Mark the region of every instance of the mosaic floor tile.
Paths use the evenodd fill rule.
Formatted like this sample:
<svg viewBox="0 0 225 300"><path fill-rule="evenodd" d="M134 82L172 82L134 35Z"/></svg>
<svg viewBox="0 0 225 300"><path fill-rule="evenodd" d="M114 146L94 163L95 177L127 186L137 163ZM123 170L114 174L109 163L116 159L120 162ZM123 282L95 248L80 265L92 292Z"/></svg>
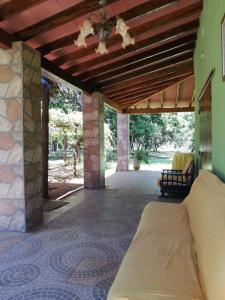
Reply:
<svg viewBox="0 0 225 300"><path fill-rule="evenodd" d="M0 277L0 287L16 287L28 284L37 279L40 274L41 274L41 270L38 266L34 265L17 265L13 267L12 267L1 272Z"/></svg>
<svg viewBox="0 0 225 300"><path fill-rule="evenodd" d="M130 234L134 231L134 229L133 225L123 221L124 220L111 220L113 219L106 220L103 219L99 220L95 220L91 222L86 223L83 227L85 232L86 232L91 235L100 239L101 238L107 238L120 237L125 235Z"/></svg>
<svg viewBox="0 0 225 300"><path fill-rule="evenodd" d="M81 298L79 297L74 293L67 290L62 289L58 288L33 288L35 289L28 290L24 292L17 294L14 296L9 298L9 300L25 300L38 299L45 300L43 299L61 300L81 300Z"/></svg>
<svg viewBox="0 0 225 300"><path fill-rule="evenodd" d="M122 240L119 242L119 244L122 249L127 250L129 247L132 240L132 238L126 238Z"/></svg>
<svg viewBox="0 0 225 300"><path fill-rule="evenodd" d="M80 199L79 203L68 211L58 217L46 226L33 233L27 234L0 232L0 299L7 300L34 300L38 299L45 300L106 300L108 292L117 273L122 260L131 242L139 222L142 210L149 201L158 200L152 195L139 195L131 193L122 193L117 190L106 189L90 191L83 190L72 196Z"/></svg>
<svg viewBox="0 0 225 300"><path fill-rule="evenodd" d="M109 272L117 267L119 257L118 256L116 251L105 245L99 243L87 242L89 243L74 244L58 249L50 258L49 263L50 267L57 272L66 275L70 275L70 277L79 279L82 278L96 277L104 274Z"/></svg>
<svg viewBox="0 0 225 300"><path fill-rule="evenodd" d="M63 242L61 243L65 242L77 240L79 237L78 233L67 231L59 231L53 234L49 237L51 241L56 242Z"/></svg>
<svg viewBox="0 0 225 300"><path fill-rule="evenodd" d="M41 250L43 246L43 242L40 238L34 237L30 237L21 241L8 250L9 251L5 253L0 256L0 263L9 263L21 260L32 256L32 257L36 254Z"/></svg>

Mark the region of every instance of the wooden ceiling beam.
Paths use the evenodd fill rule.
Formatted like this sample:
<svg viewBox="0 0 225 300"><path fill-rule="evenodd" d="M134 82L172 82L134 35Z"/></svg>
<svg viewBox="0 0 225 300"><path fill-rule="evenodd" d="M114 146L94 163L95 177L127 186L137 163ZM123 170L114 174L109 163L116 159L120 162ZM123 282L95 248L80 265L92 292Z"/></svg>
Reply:
<svg viewBox="0 0 225 300"><path fill-rule="evenodd" d="M136 18L152 11L168 4L175 2L177 0L152 0L141 4L128 10L121 13L120 16L121 17L126 21L128 21ZM42 46L37 49L39 51L44 55L45 55L51 52L69 45L73 44L75 38L76 40L77 38L79 33L78 32L74 32L74 33L68 35L49 43ZM115 21L115 16L114 16L109 20Z"/></svg>
<svg viewBox="0 0 225 300"><path fill-rule="evenodd" d="M193 40L193 42L183 45L177 47L172 49L165 49L165 46L163 52L160 52L160 49L158 49L158 53L154 55L150 56L145 56L147 55L143 54L142 59L137 61L133 59L133 63L119 67L119 68L103 74L96 74L96 75L92 81L100 83L106 81L107 81L108 78L112 79L118 76L123 76L121 75L134 71L132 70L140 69L140 68L148 66L153 65L170 57L180 56L185 53L194 51L195 42ZM78 76L81 81L83 77ZM91 81L90 79L87 81Z"/></svg>
<svg viewBox="0 0 225 300"><path fill-rule="evenodd" d="M126 94L130 92L134 92L150 86L150 85L153 86L161 84L162 82L166 82L170 83L172 81L176 80L180 81L189 77L192 76L192 71L191 74L179 74L174 76L168 75L170 76L166 75L161 77L153 80L151 79L146 80L148 81L143 81L143 83L134 84L134 85L127 87L129 88L124 88L120 89L110 92L105 91L105 94L109 95L112 100L116 98L118 96Z"/></svg>
<svg viewBox="0 0 225 300"><path fill-rule="evenodd" d="M167 40L161 44L157 47L151 48L147 50L141 50L141 52L134 53L133 55L127 58L123 58L123 57L115 62L110 63L106 65L100 67L96 67L96 68L86 72L83 73L78 77L82 80L94 78L98 74L100 75L110 73L115 70L118 70L118 73L125 66L127 65L136 63L138 61L151 56L169 51L169 50L181 47L185 45L194 44L196 39L196 33L192 33L188 35L180 38L179 36L174 40L173 41Z"/></svg>
<svg viewBox="0 0 225 300"><path fill-rule="evenodd" d="M188 76L188 77L180 79L174 80L174 81L170 83L164 84L164 86L159 86L152 88L151 93L152 94L148 96L148 98L153 96L153 95L157 94L161 92L161 108L162 108L165 101L166 101L165 96L165 91L173 86L180 85L184 83L187 79L192 77L193 76ZM131 98L127 97L127 100L122 101L127 104L126 101L128 101L128 100L133 102L134 101L129 99ZM135 102L134 104L136 104L142 101L144 100L141 100L137 102L136 101L136 100L134 100ZM121 106L122 104L119 100L118 102ZM176 104L177 96L174 103L175 104ZM174 105L175 108L178 106ZM140 93L141 95L143 94L141 93Z"/></svg>
<svg viewBox="0 0 225 300"><path fill-rule="evenodd" d="M97 76L92 80L86 81L102 85L107 85L107 82L112 83L118 82L118 80L125 80L130 78L134 76L138 76L150 71L163 67L171 61L175 61L176 62L186 57L189 58L193 57L194 49L193 43L189 45L182 47L178 49L173 49L165 53L163 53L144 59L141 61L122 68L119 71L115 70L110 73Z"/></svg>
<svg viewBox="0 0 225 300"><path fill-rule="evenodd" d="M169 88L178 84L180 85L181 84L186 80L187 80L188 77L179 80L174 80L174 82L172 83L166 84L162 87L156 87L152 89L151 93L152 94L148 96L148 98L153 96L154 95L159 93L162 92L161 95L161 108L162 108L165 101L166 101L165 96L165 91ZM127 106L128 102L125 101L127 101L132 102L132 105L136 104L143 101L143 99L138 101L137 102L135 98L135 100L130 100L129 96L126 100L123 101L125 106L125 102ZM177 96L174 103L174 107L176 108L176 102ZM120 101L117 102L121 105L123 105L123 103L120 103ZM141 92L140 95L142 96ZM144 100L146 99L145 97ZM129 106L131 106L130 104ZM190 75L189 77L190 78ZM134 102L135 101L135 104Z"/></svg>
<svg viewBox="0 0 225 300"><path fill-rule="evenodd" d="M118 102L127 101L125 100L135 98L141 95L144 95L150 93L150 92L155 90L162 89L169 84L165 83L161 83L160 85L152 87L150 87L146 89L142 89L142 90L135 93L127 93L129 94L122 96L124 97L119 97L112 100L113 101ZM175 82L171 82L172 85Z"/></svg>
<svg viewBox="0 0 225 300"><path fill-rule="evenodd" d="M91 86L92 85L88 85L85 83L81 82L77 79L72 76L53 64L48 60L46 58L42 57L41 66L48 71L61 78L67 82L89 93L91 93L96 89ZM0 41L5 47L10 48L12 47L12 43L16 41L17 40L14 35L9 35L7 32L0 28Z"/></svg>
<svg viewBox="0 0 225 300"><path fill-rule="evenodd" d="M164 99L164 91L162 91L161 94L161 109L163 109Z"/></svg>
<svg viewBox="0 0 225 300"><path fill-rule="evenodd" d="M24 41L26 41L44 32L49 31L67 23L87 14L92 12L98 9L100 9L99 0L85 0L66 9L56 14L38 22L26 28L15 33L15 36L19 38ZM107 5L109 5L113 3L119 1L117 0L107 0Z"/></svg>
<svg viewBox="0 0 225 300"><path fill-rule="evenodd" d="M2 43L5 47L10 48L12 44L12 42L16 41L16 39L6 32L6 31L1 28L0 29L0 43Z"/></svg>
<svg viewBox="0 0 225 300"><path fill-rule="evenodd" d="M162 90L158 88L158 89L153 90L149 93L145 95L141 95L138 97L137 97L134 99L129 100L129 99L117 102L123 109L126 108L130 107L131 106L141 102L152 97L153 95L157 94Z"/></svg>
<svg viewBox="0 0 225 300"><path fill-rule="evenodd" d="M135 96L137 97L133 99L130 99L129 97L125 100L118 101L117 103L123 107L130 107L130 106L138 103L146 99L147 98L151 97L156 94L160 93L162 90L164 91L168 88L172 86L173 85L169 84L162 87L160 87L152 89L149 93L144 95L143 97L141 93L140 93L139 97ZM164 102L165 98L165 96L163 99ZM164 97L164 94L163 95Z"/></svg>
<svg viewBox="0 0 225 300"><path fill-rule="evenodd" d="M172 58L168 58L168 59L162 62L157 63L154 65L146 66L146 67L139 70L135 70L132 72L125 74L122 75L110 80L105 81L96 85L100 88L110 86L115 84L125 82L133 79L137 79L142 76L147 74L151 76L150 74L154 73L168 67L173 68L177 63L181 63L187 61L193 60L193 52L190 52L177 57Z"/></svg>
<svg viewBox="0 0 225 300"><path fill-rule="evenodd" d="M123 107L124 106L130 106L138 103L143 101L147 98L148 99L154 95L160 93L161 91L165 91L168 88L175 84L178 84L175 82L172 84L164 84L160 87L156 87L152 89L145 93L140 93L140 95L135 97L132 96L122 100L116 101L119 105ZM163 100L164 101L165 97Z"/></svg>
<svg viewBox="0 0 225 300"><path fill-rule="evenodd" d="M61 78L67 82L89 93L91 93L96 90L92 85L84 83L80 81L76 78L65 72L60 68L51 63L51 62L44 57L42 57L41 64L42 68L43 68L59 77L60 78Z"/></svg>
<svg viewBox="0 0 225 300"><path fill-rule="evenodd" d="M192 107L195 101L195 89L194 87L193 91L190 103L189 107Z"/></svg>
<svg viewBox="0 0 225 300"><path fill-rule="evenodd" d="M144 33L149 31L160 27L164 25L168 25L171 22L181 20L184 18L191 16L195 14L200 14L202 7L202 0L179 0L168 7L162 8L162 10L153 12L152 15L153 16L150 20L146 20L145 24L139 24L137 21L137 25L129 30L130 34L135 38ZM86 48L82 48L78 50L75 50L70 53L63 55L58 58L54 59L54 63L55 63L59 66L69 61L74 60L74 58L78 59L93 54L98 46L98 41L90 45ZM117 44L121 44L121 36L114 34L107 39L107 47L109 48Z"/></svg>
<svg viewBox="0 0 225 300"><path fill-rule="evenodd" d="M119 105L115 102L113 101L105 95L104 96L104 102L109 106L118 112L123 113L123 110L120 105Z"/></svg>
<svg viewBox="0 0 225 300"><path fill-rule="evenodd" d="M39 4L46 1L47 0L11 0L1 5L0 6L0 21L2 21L6 19L8 17L13 15L18 14Z"/></svg>
<svg viewBox="0 0 225 300"><path fill-rule="evenodd" d="M189 112L193 112L194 110L194 108L186 107L188 108L184 107L186 108L149 108L151 109L143 108L138 108L134 109L128 108L130 109L124 109L123 112L127 114L155 114L168 113Z"/></svg>
<svg viewBox="0 0 225 300"><path fill-rule="evenodd" d="M166 30L162 26L162 28L161 32L155 35L136 42L136 44L131 47L127 47L126 49L119 49L110 53L109 54L104 56L103 60L103 56L99 56L93 59L90 59L78 65L75 65L68 68L65 70L73 74L74 73L79 72L86 71L90 68L102 63L103 61L107 64L107 61L111 61L116 58L124 56L124 55L138 51L147 47L161 42L165 40L168 40L183 34L187 31L197 30L197 29L199 25L199 19L194 19L196 20L192 20L185 24L179 26L172 29ZM178 24L174 21L174 26L176 26L175 24Z"/></svg>
<svg viewBox="0 0 225 300"><path fill-rule="evenodd" d="M167 84L161 85L163 86L156 88L150 89L147 91L140 93L136 95L130 96L125 97L127 98L119 99L115 99L114 102L120 105L126 104L131 102L135 102L136 100L141 98L142 99L144 100L152 95L152 93L158 92L159 91L168 87L168 85Z"/></svg>
<svg viewBox="0 0 225 300"><path fill-rule="evenodd" d="M182 84L178 83L177 86L177 92L176 96L175 107L177 108L179 100L180 90L180 85Z"/></svg>
<svg viewBox="0 0 225 300"><path fill-rule="evenodd" d="M144 93L146 93L159 88L160 89L165 88L163 87L173 85L181 80L178 79L176 80L162 81L159 83L155 85L148 85L148 87L139 89L139 90L135 92L133 91L128 92L125 94L117 96L118 97L111 98L112 101L118 101L129 98L129 99L133 97L133 98Z"/></svg>
<svg viewBox="0 0 225 300"><path fill-rule="evenodd" d="M168 76L168 79L171 75L171 77L180 75L191 74L193 73L193 62L191 59L190 61L177 63L175 66L169 66L159 71L149 74L145 74L136 78L122 82L118 83L112 85L107 87L108 92L116 90L120 88L127 88L132 85L141 83L148 80L153 80L162 78L164 76ZM104 89L101 90L104 92Z"/></svg>

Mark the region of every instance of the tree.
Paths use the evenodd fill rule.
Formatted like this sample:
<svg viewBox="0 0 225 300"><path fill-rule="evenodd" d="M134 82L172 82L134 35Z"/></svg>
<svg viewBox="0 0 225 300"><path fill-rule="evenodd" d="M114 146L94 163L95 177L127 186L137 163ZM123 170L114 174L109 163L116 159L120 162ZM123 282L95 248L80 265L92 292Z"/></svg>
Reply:
<svg viewBox="0 0 225 300"><path fill-rule="evenodd" d="M181 147L185 146L186 149L194 150L194 113L166 113L164 114L157 114L153 115L149 114L141 115L130 115L130 146L132 151L141 149L149 151L155 151L157 152L159 148L163 146L167 146L180 149ZM117 117L116 113L106 106L105 109L105 122L108 126L111 133L109 140L113 149L117 148L116 147L117 127Z"/></svg>
<svg viewBox="0 0 225 300"><path fill-rule="evenodd" d="M174 145L174 147L179 149L183 147L185 148L189 148L190 150L194 150L194 114L192 113L172 113L170 114L165 114L163 117L164 122L166 129L165 133L166 135L166 143L170 143Z"/></svg>
<svg viewBox="0 0 225 300"><path fill-rule="evenodd" d="M62 110L63 112L67 114L74 111L82 111L82 103L81 92L77 90L78 91L75 91L64 86L60 84L58 84L52 86L51 91L50 103L49 105L50 109L53 108L58 108Z"/></svg>
<svg viewBox="0 0 225 300"><path fill-rule="evenodd" d="M152 150L157 151L160 145L161 146L165 141L165 125L164 123L161 115L131 115L130 118L130 144L131 150L141 150L139 149L148 150Z"/></svg>
<svg viewBox="0 0 225 300"><path fill-rule="evenodd" d="M64 164L67 165L67 155L68 145L72 145L73 149L74 165L74 176L76 176L76 162L80 155L80 149L82 145L83 141L83 127L82 123L83 121L82 116L82 112L71 112L70 114L66 114L63 110L59 109L50 109L50 137L51 141L57 140L59 142L64 145Z"/></svg>
<svg viewBox="0 0 225 300"><path fill-rule="evenodd" d="M104 119L105 125L106 123L110 132L110 135L106 137L108 138L112 148L114 149L116 148L117 138L117 113L111 109L107 106L105 106L104 113Z"/></svg>

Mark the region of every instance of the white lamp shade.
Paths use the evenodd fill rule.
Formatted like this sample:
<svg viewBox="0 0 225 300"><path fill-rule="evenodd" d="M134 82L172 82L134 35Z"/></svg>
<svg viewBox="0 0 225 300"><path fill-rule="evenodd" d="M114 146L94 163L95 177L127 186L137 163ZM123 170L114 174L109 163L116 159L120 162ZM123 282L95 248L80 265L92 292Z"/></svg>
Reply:
<svg viewBox="0 0 225 300"><path fill-rule="evenodd" d="M116 34L120 34L122 37L126 37L124 36L126 35L128 30L129 30L129 27L127 26L122 18L118 18L117 20L116 27Z"/></svg>
<svg viewBox="0 0 225 300"><path fill-rule="evenodd" d="M104 55L102 54L107 54L108 52L108 51L106 47L106 42L104 41L100 41L97 49L95 49L96 53L99 54Z"/></svg>
<svg viewBox="0 0 225 300"><path fill-rule="evenodd" d="M89 19L85 19L83 23L81 27L80 25L80 32L81 36L85 38L89 35L91 34L94 35L94 29L92 25L92 23Z"/></svg>
<svg viewBox="0 0 225 300"><path fill-rule="evenodd" d="M123 41L122 46L124 49L128 46L132 44L133 46L135 43L135 39L133 38L131 38L130 34L127 32L125 36L123 37Z"/></svg>
<svg viewBox="0 0 225 300"><path fill-rule="evenodd" d="M84 46L86 49L87 45L85 39L80 33L77 39L77 40L74 41L75 45L78 47Z"/></svg>

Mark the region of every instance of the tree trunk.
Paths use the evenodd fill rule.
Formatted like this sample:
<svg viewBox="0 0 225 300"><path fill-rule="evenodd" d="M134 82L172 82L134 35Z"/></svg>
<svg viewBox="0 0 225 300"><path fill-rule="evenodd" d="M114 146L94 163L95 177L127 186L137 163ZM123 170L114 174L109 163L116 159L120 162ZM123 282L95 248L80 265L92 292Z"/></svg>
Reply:
<svg viewBox="0 0 225 300"><path fill-rule="evenodd" d="M80 144L78 144L77 147L77 154L78 162L81 163L81 153Z"/></svg>
<svg viewBox="0 0 225 300"><path fill-rule="evenodd" d="M52 148L53 152L56 152L57 150L57 140L56 140L52 142Z"/></svg>
<svg viewBox="0 0 225 300"><path fill-rule="evenodd" d="M64 165L68 164L67 163L67 155L68 141L66 133L64 133Z"/></svg>
<svg viewBox="0 0 225 300"><path fill-rule="evenodd" d="M77 175L77 156L76 149L76 145L74 145L74 149L73 160L73 172L75 178Z"/></svg>

